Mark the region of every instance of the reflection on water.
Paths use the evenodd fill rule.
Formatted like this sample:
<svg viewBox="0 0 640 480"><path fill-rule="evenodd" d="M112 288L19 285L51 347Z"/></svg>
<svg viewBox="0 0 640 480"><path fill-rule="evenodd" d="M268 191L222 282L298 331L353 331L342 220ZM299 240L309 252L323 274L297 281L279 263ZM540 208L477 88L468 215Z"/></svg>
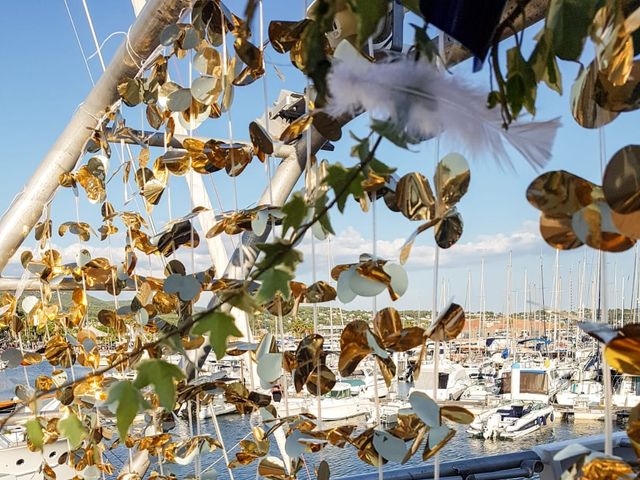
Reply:
<svg viewBox="0 0 640 480"><path fill-rule="evenodd" d="M519 439L508 441L485 440L470 438L466 433L463 426L457 426L457 434L441 452L440 456L441 462L515 452L528 449L536 445L586 436L600 434L603 430L603 423L598 421L589 421L570 423L561 422L558 417L552 426ZM321 452L305 456L310 479L316 478L312 469L321 459L326 458L330 465L332 478L377 471L356 458L356 450L349 445L343 449L329 446ZM229 455L232 460L238 450L238 444L243 438L252 439L250 431L252 417L234 414L220 417L219 422L225 446L230 451ZM0 372L0 399L11 398L17 384L25 384L25 374L21 367ZM218 472L220 478L230 479L220 450L202 455L201 460L202 469L213 468ZM106 460L112 463L117 473L128 459L130 453L122 447L112 451L105 452ZM235 480L252 480L256 478L257 461L251 465L234 469L233 473ZM172 470L180 479L194 472L195 465L181 466L164 464L163 469L165 474ZM179 420L173 432L178 438L186 438L195 433L191 431L187 422ZM31 380L40 374L50 374L52 369L47 363L29 367L28 375ZM201 420L201 432L215 435L212 420ZM416 454L407 465L412 466L424 464L420 455ZM383 467L385 471L401 468L399 464L389 463ZM271 454L280 456L274 439L271 446ZM158 459L153 457L151 468L158 471ZM298 478L305 479L307 475L304 468ZM75 368L75 372L78 376L84 369Z"/></svg>
<svg viewBox="0 0 640 480"><path fill-rule="evenodd" d="M440 457L441 462L508 453L529 449L535 445L603 433L603 423L598 421L567 423L557 420L552 426L519 439L511 441L482 440L468 437L463 427L459 427L456 435L441 452ZM309 468L310 478L314 480L313 468L322 458L326 458L330 464L332 478L377 471L377 469L362 462L356 458L356 450L348 445L344 449L328 446L323 452L307 455L305 459ZM226 448L230 449L246 436L251 440L249 416L229 415L218 418ZM214 452L202 456L201 462L204 469L215 462L214 467L220 478L229 478L221 452ZM257 462L251 465L234 469L233 474L236 480L253 480L256 476ZM194 465L172 469L179 477L194 473ZM406 466L424 465L420 455L416 454ZM213 431L213 426L209 419L200 424L205 431ZM383 467L385 471L403 468L399 464L389 463ZM187 424L182 424L177 431L189 435ZM277 447L272 441L271 454L279 455ZM306 479L304 468L298 478ZM230 455L238 451L237 446Z"/></svg>

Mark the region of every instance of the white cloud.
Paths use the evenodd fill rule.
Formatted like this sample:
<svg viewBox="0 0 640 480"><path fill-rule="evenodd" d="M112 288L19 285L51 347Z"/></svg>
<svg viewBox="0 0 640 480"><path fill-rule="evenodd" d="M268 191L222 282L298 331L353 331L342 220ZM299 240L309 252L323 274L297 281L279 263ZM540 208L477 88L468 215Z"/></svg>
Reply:
<svg viewBox="0 0 640 480"><path fill-rule="evenodd" d="M516 231L509 233L485 234L479 235L473 240L459 242L448 250L441 250L440 265L445 268L453 268L465 266L482 258L488 261L497 257L504 258L511 250L513 257L539 252L544 244L537 231L537 224L533 222L525 222ZM326 241L322 242L315 240L316 264L322 266L327 265L327 255L329 247L333 264L356 262L360 253L373 253L371 237L365 238L361 232L352 227L348 227L332 238L330 244ZM406 266L408 270L433 266L435 251L432 238L432 232L427 231L417 238ZM401 237L391 240L377 240L377 256L397 262L400 250L406 239ZM311 239L308 235L299 248L304 254L306 262L303 268L310 268L312 254Z"/></svg>

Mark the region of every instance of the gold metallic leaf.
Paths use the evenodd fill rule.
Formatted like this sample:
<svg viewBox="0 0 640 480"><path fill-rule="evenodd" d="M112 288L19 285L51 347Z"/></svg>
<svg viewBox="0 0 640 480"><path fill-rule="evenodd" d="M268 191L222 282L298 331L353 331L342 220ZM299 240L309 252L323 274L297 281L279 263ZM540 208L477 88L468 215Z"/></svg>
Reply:
<svg viewBox="0 0 640 480"><path fill-rule="evenodd" d="M434 180L436 195L439 200L440 208L448 209L454 206L466 193L468 189L470 181L470 169L466 160L462 155L455 153L451 153L442 158L437 165Z"/></svg>
<svg viewBox="0 0 640 480"><path fill-rule="evenodd" d="M556 171L546 172L535 179L529 186L526 193L527 199L533 206L549 216L566 215L571 215L592 202L592 192L596 189L596 185L567 171Z"/></svg>
<svg viewBox="0 0 640 480"><path fill-rule="evenodd" d="M447 419L459 424L469 424L473 422L474 418L474 414L465 408L461 406L457 405L444 405L440 407L440 411L441 417L447 418Z"/></svg>
<svg viewBox="0 0 640 480"><path fill-rule="evenodd" d="M270 22L268 30L269 39L273 48L279 53L285 53L292 49L295 44L300 40L302 33L307 25L310 23L310 20L306 19L301 21L279 21L275 20Z"/></svg>
<svg viewBox="0 0 640 480"><path fill-rule="evenodd" d="M602 127L615 119L620 114L606 110L600 107L596 102L595 95L599 72L594 62L580 73L571 90L571 110L574 118L581 127L592 129Z"/></svg>
<svg viewBox="0 0 640 480"><path fill-rule="evenodd" d="M342 136L342 131L340 125L335 118L322 111L316 111L312 113L313 119L313 126L323 137L330 141L339 141Z"/></svg>
<svg viewBox="0 0 640 480"><path fill-rule="evenodd" d="M286 480L290 478L286 471L284 463L280 458L272 456L268 456L261 459L259 463L257 473L261 476L271 480Z"/></svg>
<svg viewBox="0 0 640 480"><path fill-rule="evenodd" d="M420 327L412 327L404 328L398 311L392 307L387 307L377 312L374 318L374 331L382 340L384 348L392 351L403 352L415 348L424 342L424 335L425 331Z"/></svg>
<svg viewBox="0 0 640 480"><path fill-rule="evenodd" d="M421 173L414 172L401 177L397 184L395 194L397 207L404 216L410 220L421 220L428 221L433 219L435 215L435 198L428 181Z"/></svg>
<svg viewBox="0 0 640 480"><path fill-rule="evenodd" d="M249 67L254 70L262 68L263 59L261 50L250 42L245 38L236 38L234 44L234 48L239 58L243 62Z"/></svg>
<svg viewBox="0 0 640 480"><path fill-rule="evenodd" d="M309 114L304 114L289 124L283 131L280 136L280 140L286 144L292 143L296 139L302 135L313 123L313 117Z"/></svg>
<svg viewBox="0 0 640 480"><path fill-rule="evenodd" d="M460 238L463 232L463 223L461 215L457 212L455 208L452 208L447 211L439 222L435 226L434 234L436 242L440 248L447 249L454 245Z"/></svg>
<svg viewBox="0 0 640 480"><path fill-rule="evenodd" d="M603 190L605 199L610 208L619 214L629 214L640 210L640 146L636 145L627 145L615 153L610 160L605 169L603 180Z"/></svg>
<svg viewBox="0 0 640 480"><path fill-rule="evenodd" d="M599 106L608 111L613 112L628 112L636 110L640 107L640 61L635 61L628 78L624 84L617 86L612 83L607 79L605 74L600 73L594 88L594 97Z"/></svg>
<svg viewBox="0 0 640 480"><path fill-rule="evenodd" d="M203 75L216 77L220 77L222 72L222 66L219 52L214 47L205 47L198 50L193 60L193 65L195 69Z"/></svg>
<svg viewBox="0 0 640 480"><path fill-rule="evenodd" d="M254 148L257 152L261 152L267 155L272 155L274 151L273 142L268 132L259 123L252 121L249 125L249 133L250 139Z"/></svg>
<svg viewBox="0 0 640 480"><path fill-rule="evenodd" d="M615 458L598 457L591 460L582 467L580 475L580 480L621 480L632 479L635 474L632 468L622 460Z"/></svg>
<svg viewBox="0 0 640 480"><path fill-rule="evenodd" d="M360 320L355 320L346 325L342 332L340 340L340 354L338 366L341 376L347 376L351 375L361 361L368 355L374 351L368 342L367 333L370 331L367 322Z"/></svg>
<svg viewBox="0 0 640 480"><path fill-rule="evenodd" d="M461 306L452 302L447 308L442 311L434 322L429 327L426 331L427 337L434 341L446 342L455 339L463 330L465 323L465 315Z"/></svg>
<svg viewBox="0 0 640 480"><path fill-rule="evenodd" d="M542 214L540 218L540 232L542 237L548 244L554 248L562 250L567 250L577 248L584 245L576 236L573 230L571 216L559 215L556 217L552 217Z"/></svg>
<svg viewBox="0 0 640 480"><path fill-rule="evenodd" d="M610 207L603 201L595 201L574 214L572 218L572 227L574 232L579 240L593 248L611 252L619 252L627 250L635 245L635 240L620 234L613 222Z"/></svg>

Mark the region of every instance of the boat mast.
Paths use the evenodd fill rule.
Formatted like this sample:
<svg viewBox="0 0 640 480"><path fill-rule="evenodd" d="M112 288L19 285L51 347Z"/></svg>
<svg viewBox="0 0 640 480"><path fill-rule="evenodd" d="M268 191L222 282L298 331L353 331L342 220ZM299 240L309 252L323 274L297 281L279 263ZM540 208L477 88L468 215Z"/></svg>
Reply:
<svg viewBox="0 0 640 480"><path fill-rule="evenodd" d="M480 310L479 333L479 337L482 338L486 337L486 330L484 325L485 319L485 301L484 278L484 258L482 258L481 261L480 298Z"/></svg>
<svg viewBox="0 0 640 480"><path fill-rule="evenodd" d="M527 330L528 336L532 337L532 329L527 326L528 318L528 297L527 299L528 291L528 285L527 270L525 267L524 274L524 283L523 306L523 330Z"/></svg>
<svg viewBox="0 0 640 480"><path fill-rule="evenodd" d="M470 312L471 296L471 272L472 271L468 270L468 274L466 291L465 300L465 312ZM469 321L468 332L468 356L471 357L471 334L472 336L471 327L471 321Z"/></svg>
<svg viewBox="0 0 640 480"><path fill-rule="evenodd" d="M541 304L541 316L543 331L543 337L545 340L545 348L547 356L549 355L548 339L547 335L545 307L544 288L543 260L541 253L540 255L540 282Z"/></svg>

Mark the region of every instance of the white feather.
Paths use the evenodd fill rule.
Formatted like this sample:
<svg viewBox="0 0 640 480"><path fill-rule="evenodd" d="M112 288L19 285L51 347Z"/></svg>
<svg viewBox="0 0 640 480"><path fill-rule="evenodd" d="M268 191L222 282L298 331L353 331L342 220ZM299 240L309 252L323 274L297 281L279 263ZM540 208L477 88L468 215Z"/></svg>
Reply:
<svg viewBox="0 0 640 480"><path fill-rule="evenodd" d="M428 138L441 134L456 143L462 143L472 154L481 153L493 155L500 160L511 163L503 142L505 140L521 153L524 158L535 168L543 167L550 159L553 142L560 123L558 119L542 122L527 122L511 125L508 130L503 129L500 110L486 108L486 94L452 75L441 73L425 62L417 62L404 58L398 61L378 63L348 62L335 60L328 77L330 97L325 110L333 116L365 110L374 118L388 119L411 136L418 138Z"/></svg>

